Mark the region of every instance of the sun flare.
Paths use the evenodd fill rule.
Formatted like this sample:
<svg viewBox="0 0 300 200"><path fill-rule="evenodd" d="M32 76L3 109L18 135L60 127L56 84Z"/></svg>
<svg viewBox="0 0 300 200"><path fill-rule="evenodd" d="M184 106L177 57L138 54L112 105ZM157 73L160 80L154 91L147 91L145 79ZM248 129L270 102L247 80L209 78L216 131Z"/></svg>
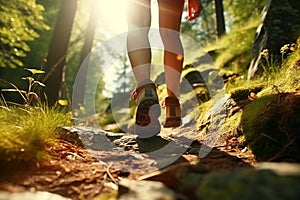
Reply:
<svg viewBox="0 0 300 200"><path fill-rule="evenodd" d="M122 32L127 30L126 13L126 8L127 0L100 0L100 11L101 20L100 18L102 28L108 32L110 32L113 34Z"/></svg>

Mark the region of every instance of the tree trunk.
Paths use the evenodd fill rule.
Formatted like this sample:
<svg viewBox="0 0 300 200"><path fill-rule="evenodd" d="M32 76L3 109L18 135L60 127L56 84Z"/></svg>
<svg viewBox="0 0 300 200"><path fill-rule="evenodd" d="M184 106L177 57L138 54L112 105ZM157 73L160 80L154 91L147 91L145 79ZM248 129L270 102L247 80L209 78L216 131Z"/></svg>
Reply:
<svg viewBox="0 0 300 200"><path fill-rule="evenodd" d="M77 0L62 0L62 2L53 34L51 42L49 47L48 54L46 69L46 76L44 81L46 85L45 92L47 102L48 100L48 105L51 106L55 105L58 100L59 100L61 92L61 87L63 82L64 76L64 71L66 63L66 58L72 29L75 15L77 8Z"/></svg>
<svg viewBox="0 0 300 200"><path fill-rule="evenodd" d="M215 7L216 17L217 33L218 38L219 38L224 35L226 31L225 28L224 10L223 5L223 0L215 0Z"/></svg>
<svg viewBox="0 0 300 200"><path fill-rule="evenodd" d="M257 29L253 44L252 51L253 54L249 69L248 70L248 79L252 78L256 75L260 75L260 74L269 70L273 67L279 66L282 62L282 55L280 51L283 46L287 44L295 43L297 39L300 35L300 0L269 0L262 14L261 24ZM268 50L265 54L261 54L264 50Z"/></svg>
<svg viewBox="0 0 300 200"><path fill-rule="evenodd" d="M90 9L90 13L88 25L85 32L85 39L83 48L81 53L80 66L80 74L76 74L81 76L78 83L76 83L76 93L73 94L72 103L75 108L81 105L84 105L84 99L86 88L87 75L88 71L89 61L89 55L93 46L93 43L96 29L99 18L99 9L100 5L97 4L97 0L92 0L94 1L91 1Z"/></svg>

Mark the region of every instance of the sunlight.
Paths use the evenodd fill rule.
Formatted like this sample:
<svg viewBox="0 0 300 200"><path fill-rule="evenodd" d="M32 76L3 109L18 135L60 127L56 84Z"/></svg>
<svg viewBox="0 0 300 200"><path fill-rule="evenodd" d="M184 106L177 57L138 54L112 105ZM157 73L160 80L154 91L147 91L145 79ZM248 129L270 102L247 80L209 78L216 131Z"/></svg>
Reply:
<svg viewBox="0 0 300 200"><path fill-rule="evenodd" d="M100 26L101 32L105 34L106 36L110 36L121 33L127 31L126 9L128 0L100 0L99 4L101 5L99 10L100 14ZM152 18L151 22L151 27L157 28L158 26L158 12L157 1L152 1L151 4Z"/></svg>
<svg viewBox="0 0 300 200"><path fill-rule="evenodd" d="M126 8L127 0L100 0L100 6L101 4L100 11L100 28L105 35L109 36L123 32L127 30L126 13Z"/></svg>
<svg viewBox="0 0 300 200"><path fill-rule="evenodd" d="M126 8L128 0L99 0L99 4L100 6L99 10L100 16L98 30L99 28L99 33L105 36L107 40L109 40L114 37L120 34L127 32L128 28L127 25ZM103 67L106 69L104 79L105 84L106 82L106 90L102 92L104 96L111 97L112 93L115 89L117 87L115 81L116 83L116 78L117 66L124 65L121 59L117 59L107 68ZM151 26L157 29L158 25L158 12L157 1L152 1L151 7L152 15ZM124 56L126 53L124 51Z"/></svg>

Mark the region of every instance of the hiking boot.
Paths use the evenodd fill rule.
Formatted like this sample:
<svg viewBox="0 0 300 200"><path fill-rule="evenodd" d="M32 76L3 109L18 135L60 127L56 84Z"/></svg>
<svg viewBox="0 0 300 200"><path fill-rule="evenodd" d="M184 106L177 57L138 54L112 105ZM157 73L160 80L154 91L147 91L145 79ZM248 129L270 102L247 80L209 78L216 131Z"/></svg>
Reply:
<svg viewBox="0 0 300 200"><path fill-rule="evenodd" d="M164 104L164 106L166 110L166 118L164 126L165 128L174 127L179 127L181 124L181 109L179 101L176 97L166 97Z"/></svg>
<svg viewBox="0 0 300 200"><path fill-rule="evenodd" d="M142 82L141 82L133 92L131 96L134 99L136 103L135 116L134 114L135 122L134 133L138 135L140 137L146 137L153 136L159 133L161 128L160 127L160 123L158 119L161 113L158 97L156 90L156 85L152 82L150 80L146 80Z"/></svg>

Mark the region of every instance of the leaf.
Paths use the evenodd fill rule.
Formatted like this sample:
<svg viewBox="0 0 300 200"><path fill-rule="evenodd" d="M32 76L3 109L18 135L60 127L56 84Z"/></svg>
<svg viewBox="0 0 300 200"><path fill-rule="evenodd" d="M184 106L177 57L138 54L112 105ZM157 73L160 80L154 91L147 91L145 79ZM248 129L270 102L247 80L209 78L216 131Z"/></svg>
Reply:
<svg viewBox="0 0 300 200"><path fill-rule="evenodd" d="M30 82L34 81L34 78L30 77L23 77L22 80L28 80Z"/></svg>
<svg viewBox="0 0 300 200"><path fill-rule="evenodd" d="M46 71L35 69L29 68L25 68L26 70L30 72L34 75L35 74L44 74L45 72Z"/></svg>
<svg viewBox="0 0 300 200"><path fill-rule="evenodd" d="M63 106L67 106L68 105L68 101L64 99L59 99L61 100L58 100L59 105Z"/></svg>
<svg viewBox="0 0 300 200"><path fill-rule="evenodd" d="M23 90L15 89L3 89L0 91L5 92L17 92L26 94L27 92Z"/></svg>
<svg viewBox="0 0 300 200"><path fill-rule="evenodd" d="M47 86L43 83L38 81L34 81L33 84L38 84L40 86L45 87Z"/></svg>

